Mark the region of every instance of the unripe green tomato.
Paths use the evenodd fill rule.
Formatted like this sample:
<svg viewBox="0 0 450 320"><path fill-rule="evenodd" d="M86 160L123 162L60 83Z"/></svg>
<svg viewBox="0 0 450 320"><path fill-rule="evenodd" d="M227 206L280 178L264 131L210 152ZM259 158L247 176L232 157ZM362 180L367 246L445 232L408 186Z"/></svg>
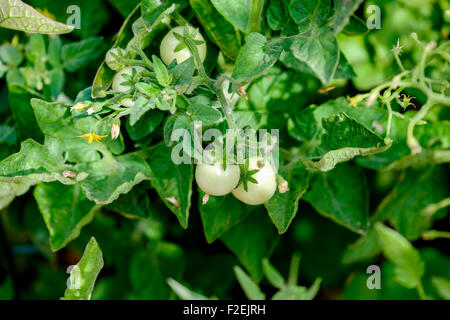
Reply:
<svg viewBox="0 0 450 320"><path fill-rule="evenodd" d="M258 183L256 184L249 181L247 185L247 191L245 191L243 183L242 183L235 189L232 192L235 197L241 201L249 205L259 205L264 203L271 199L275 192L277 187L275 170L273 168L270 163L260 158L255 157L249 159L249 170L260 170L252 176Z"/></svg>
<svg viewBox="0 0 450 320"><path fill-rule="evenodd" d="M139 66L134 66L130 67L127 67L116 73L113 79L112 85L112 89L115 91L122 92L126 92L133 88L132 87L127 85L123 85L122 83L126 82L132 74L134 69L137 73L141 72L145 70L143 67Z"/></svg>
<svg viewBox="0 0 450 320"><path fill-rule="evenodd" d="M201 190L208 194L215 196L222 196L227 194L231 192L237 185L239 181L240 175L240 171L239 166L235 165L227 165L225 170L223 169L223 165L219 163L211 165L209 164L198 164L195 173L196 181Z"/></svg>
<svg viewBox="0 0 450 320"><path fill-rule="evenodd" d="M166 65L170 65L170 63L175 59L178 65L190 58L192 55L190 51L187 47L177 52L175 52L176 47L180 44L179 40L175 38L174 33L183 35L185 26L179 26L170 30L161 42L160 49L160 54L161 58ZM207 50L205 41L201 34L198 32L195 39L204 42L197 46L198 52L202 62L204 62L206 55ZM195 30L193 27L187 26L189 28L189 32L193 32Z"/></svg>
<svg viewBox="0 0 450 320"><path fill-rule="evenodd" d="M121 70L123 68L123 64L120 62L120 58L125 56L125 52L122 48L118 47L117 48L113 48L108 51L106 55L105 60L106 63L112 70L117 71Z"/></svg>

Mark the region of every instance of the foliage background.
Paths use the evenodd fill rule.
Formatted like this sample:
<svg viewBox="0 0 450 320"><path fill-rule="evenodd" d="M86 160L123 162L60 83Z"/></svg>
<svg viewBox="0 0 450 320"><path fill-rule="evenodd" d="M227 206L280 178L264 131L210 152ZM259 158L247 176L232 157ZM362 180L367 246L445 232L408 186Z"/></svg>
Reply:
<svg viewBox="0 0 450 320"><path fill-rule="evenodd" d="M388 151L364 158L360 157L337 166L334 170L310 175L308 189L298 204L298 211L290 226L281 222L275 228L264 207L225 207L225 201L201 207L201 193L194 184L188 229L183 229L148 181L142 182L127 195L98 211L93 202L61 191L59 182L41 184L17 198L1 211L0 299L58 299L66 289L67 267L79 261L90 238L94 236L103 253L104 266L97 280L91 299L172 299L178 297L166 282L171 277L201 295L226 299L246 297L236 278L234 266L241 265L270 298L275 291L262 262L265 257L284 275L288 274L293 253L301 254L299 283L309 288L318 277L321 281L318 299L419 299L419 294L415 287L398 281L398 272L406 274L416 259L425 265L421 282L427 295L436 299L448 298L450 273L448 238L424 239L423 233L430 229L448 231L448 207L435 213L432 224L421 212L430 205L449 197L448 165L422 161L422 166L405 168L403 161L391 170L379 170L410 154L405 141L406 122L396 117L392 131L393 145ZM300 146L315 130L304 126L305 120L314 121L326 116L329 109L340 108L350 114L352 110L345 98L364 92L390 79L400 71L391 50L399 40L403 47L402 61L406 69L414 68L419 62L421 51L410 35L414 31L424 43L434 40L439 44L449 37L450 25L443 17L449 5L444 1L363 1L355 14L364 21L367 17L366 7L377 4L382 12L382 28L353 36L351 29L337 35L338 44L349 63L351 79L335 79L327 86L302 66L292 64L292 58L286 55L247 89L249 100L241 99L237 108L242 111L257 111L268 128L281 128L283 145L288 148ZM12 85L5 77L0 80L0 161L20 150L20 142L30 137L39 142L43 141L41 130L30 120L30 98L37 96L50 101L63 93L72 102L83 89L90 86L107 50L113 45L114 36L137 1L103 0L81 0L76 3L82 10L82 28L60 38L63 45L88 41L89 52L73 65L64 65L65 81L59 75L57 88L32 89L29 81L23 86ZM78 237L52 238L52 246L61 250L51 251L49 229L43 218L54 212L76 206L72 215L92 213ZM426 117L432 124L419 130L421 144L449 151L449 108L437 107ZM373 227L376 220L386 221L413 244L420 256L415 256L415 249L407 247L406 262L393 259L388 248L377 240L386 229ZM16 34L28 53L36 52L42 38L48 47L53 40L46 36L33 41L24 33L0 29L0 44L11 41ZM48 9L56 20L64 22L67 17L66 9L73 1L34 0L26 2L36 8ZM368 290L366 267L372 264L380 265L382 273L382 290ZM426 100L418 90L408 89L415 105L405 110L393 101L395 111L406 115L415 113ZM386 112L381 105L374 106L375 114L364 112L350 115L362 123L371 125L377 115L382 118ZM211 214L222 210L238 212L231 225L223 227L224 221L210 221ZM429 72L438 78L448 79L448 62L430 66ZM141 128L149 141L161 140L162 128L160 124L157 128ZM57 208L36 203L36 198L50 198L56 194L62 199ZM124 133L127 153L138 144L131 129ZM195 25L202 28L191 8L181 11ZM159 34L146 52L158 55ZM316 145L307 150L312 155L322 152L325 145ZM298 177L290 187L300 189L305 177ZM395 234L389 242L404 241ZM218 47L210 44L211 50L217 53ZM330 86L336 87L332 91L322 90ZM281 225L287 232L278 234ZM361 228L366 235L361 237Z"/></svg>

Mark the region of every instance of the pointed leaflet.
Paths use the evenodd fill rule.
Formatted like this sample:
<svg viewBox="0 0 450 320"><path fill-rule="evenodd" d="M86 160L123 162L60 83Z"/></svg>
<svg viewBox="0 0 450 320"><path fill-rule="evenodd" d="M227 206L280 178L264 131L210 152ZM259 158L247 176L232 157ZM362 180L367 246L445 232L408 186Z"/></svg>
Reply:
<svg viewBox="0 0 450 320"><path fill-rule="evenodd" d="M182 227L187 229L189 214L189 209L191 204L191 200L193 176L193 166L190 164L174 164L171 158L171 149L165 146L163 142L152 149L148 161L151 169L155 175L155 179L152 180L152 184L158 193L160 197L168 207L177 217Z"/></svg>
<svg viewBox="0 0 450 320"><path fill-rule="evenodd" d="M11 155L7 158L0 162L0 182L4 182L32 186L41 182L46 182L59 181L64 184L72 184L76 181L63 176L63 171L67 169L62 158L57 158L49 152L48 148L30 139L29 139L21 143L21 147L19 152Z"/></svg>
<svg viewBox="0 0 450 320"><path fill-rule="evenodd" d="M330 0L311 0L307 1L297 0L291 0L289 6L289 12L291 16L295 23L299 26L300 32L304 32L316 28L324 26L330 16L331 12Z"/></svg>
<svg viewBox="0 0 450 320"><path fill-rule="evenodd" d="M69 33L75 28L70 26L51 20L28 5L19 0L4 0L0 2L0 27L23 31L29 33L58 34Z"/></svg>
<svg viewBox="0 0 450 320"><path fill-rule="evenodd" d="M334 168L338 163L347 161L357 156L364 156L381 152L390 147L390 145L384 145L384 140L375 133L369 130L356 121L351 119L344 113L340 113L322 121L322 125L324 132L321 139L320 149L327 151L319 161L315 161L305 160L304 163L309 169L323 171L328 171Z"/></svg>
<svg viewBox="0 0 450 320"><path fill-rule="evenodd" d="M162 16L171 14L175 10L176 6L174 3L174 0L142 0L141 3L141 13L147 29L151 29L158 21Z"/></svg>
<svg viewBox="0 0 450 320"><path fill-rule="evenodd" d="M212 5L209 0L190 0L190 3L196 14L196 15L210 38L216 43L224 54L230 59L235 60L237 57L240 47L240 43L235 28L227 21L222 17Z"/></svg>
<svg viewBox="0 0 450 320"><path fill-rule="evenodd" d="M421 233L429 228L432 224L428 216L422 214L423 209L429 205L437 202L448 196L449 192L448 181L448 177L444 168L440 166L430 166L418 169L408 169L402 173L398 182L390 194L385 197L377 209L374 219L383 221L388 220L404 236L409 239L416 239L420 237Z"/></svg>
<svg viewBox="0 0 450 320"><path fill-rule="evenodd" d="M351 107L345 98L334 100L319 106L310 106L302 110L296 115L291 120L288 124L288 129L291 136L303 142L300 152L306 156L304 157L319 160L303 160L303 162L309 169L317 171L328 171L334 168L338 163L347 161L357 156L365 156L383 152L388 149L391 145L385 145L384 141L375 131L379 122L384 121L387 116L386 112L376 107L367 108L363 107Z"/></svg>
<svg viewBox="0 0 450 320"><path fill-rule="evenodd" d="M27 184L16 183L0 182L0 210L1 210L6 207L13 201L16 196L19 196L24 194L28 191L29 187Z"/></svg>
<svg viewBox="0 0 450 320"><path fill-rule="evenodd" d="M255 280L261 280L263 274L262 265L262 260L267 257L269 257L277 239L277 235L273 225L263 212L254 212L248 217L223 234L220 238L231 251L233 251L241 263Z"/></svg>
<svg viewBox="0 0 450 320"><path fill-rule="evenodd" d="M244 292L249 300L265 300L265 295L261 290L259 287L247 273L238 266L234 266L233 270L234 270L237 279Z"/></svg>
<svg viewBox="0 0 450 320"><path fill-rule="evenodd" d="M116 157L104 154L103 160L91 162L87 166L87 170L89 174L87 178L81 182L81 186L87 197L91 200L98 204L108 204L119 198L120 195L128 193L134 186L145 180L151 179L153 175L148 165L143 158L136 154L131 153Z"/></svg>
<svg viewBox="0 0 450 320"><path fill-rule="evenodd" d="M249 21L249 14L251 7L251 0L210 0L219 13L228 21L242 32L246 32L248 27Z"/></svg>
<svg viewBox="0 0 450 320"><path fill-rule="evenodd" d="M90 62L94 61L98 56L104 52L103 41L103 37L93 37L77 42L66 44L62 47L62 55L63 65L66 70L70 72L73 72L88 64Z"/></svg>
<svg viewBox="0 0 450 320"><path fill-rule="evenodd" d="M368 226L369 204L369 195L367 185L363 171L359 167L349 164L341 164L331 171L324 173L318 173L312 180L310 190L302 197L307 201L321 214L344 226L357 233L364 234Z"/></svg>
<svg viewBox="0 0 450 320"><path fill-rule="evenodd" d="M280 234L285 232L289 226L296 214L298 209L298 204L299 200L306 191L308 187L308 173L304 166L299 162L294 162L282 168L279 173L289 183L289 190L285 193L276 192L274 196L269 201L264 204L273 222L277 228Z"/></svg>
<svg viewBox="0 0 450 320"><path fill-rule="evenodd" d="M345 26L349 23L350 17L356 10L361 4L364 0L351 0L353 1L345 0L334 0L334 15L332 20L333 22L333 31L335 35L342 31Z"/></svg>
<svg viewBox="0 0 450 320"><path fill-rule="evenodd" d="M345 251L342 257L342 264L350 264L363 261L368 260L377 256L380 252L380 246L378 242L377 236L374 228L370 228L365 235L361 237L355 242L349 245Z"/></svg>
<svg viewBox="0 0 450 320"><path fill-rule="evenodd" d="M412 245L412 244L396 231L385 226L379 222L375 224L375 228L382 251L386 258L393 262L395 266L394 273L397 281L404 286L408 288L415 288L421 285L421 278L425 270L425 265L416 249Z"/></svg>
<svg viewBox="0 0 450 320"><path fill-rule="evenodd" d="M25 86L14 83L8 83L8 100L16 126L18 135L20 140L31 138L39 142L43 142L43 136L39 129L33 109L29 101L34 98L44 98L41 94Z"/></svg>
<svg viewBox="0 0 450 320"><path fill-rule="evenodd" d="M275 63L279 57L283 49L282 40L278 39L267 41L266 37L259 33L252 33L247 36L245 45L240 49L233 72L233 78L240 82L246 82L261 75Z"/></svg>
<svg viewBox="0 0 450 320"><path fill-rule="evenodd" d="M122 194L120 197L110 204L106 206L106 210L107 209L114 211L128 218L133 219L145 219L149 217L151 211L150 206L149 197L147 193L150 185L149 183L144 182L134 188L133 191L126 194Z"/></svg>
<svg viewBox="0 0 450 320"><path fill-rule="evenodd" d="M253 207L243 204L230 194L222 197L210 196L208 201L206 204L202 204L202 199L205 194L199 189L199 200L198 204L203 226L205 236L208 243L211 243L221 236L222 234L247 217L254 209Z"/></svg>
<svg viewBox="0 0 450 320"><path fill-rule="evenodd" d="M319 29L315 29L310 33L306 35L300 35L296 37L291 46L290 50L297 59L306 63L314 72L316 76L320 79L323 84L329 83L335 75L340 59L340 53L336 39L329 27L323 27Z"/></svg>
<svg viewBox="0 0 450 320"><path fill-rule="evenodd" d="M92 237L87 245L83 255L77 265L73 266L70 272L70 284L66 290L61 300L90 300L93 289L98 275L104 264L103 259L102 252L94 237Z"/></svg>
<svg viewBox="0 0 450 320"><path fill-rule="evenodd" d="M185 300L208 300L210 299L193 291L188 288L175 280L171 278L167 278L167 283L180 299Z"/></svg>
<svg viewBox="0 0 450 320"><path fill-rule="evenodd" d="M33 193L50 235L50 246L54 252L66 246L71 241L79 236L82 227L89 223L92 219L95 212L100 207L86 198L78 184L67 186L63 186L57 182L47 184L41 183L35 188Z"/></svg>

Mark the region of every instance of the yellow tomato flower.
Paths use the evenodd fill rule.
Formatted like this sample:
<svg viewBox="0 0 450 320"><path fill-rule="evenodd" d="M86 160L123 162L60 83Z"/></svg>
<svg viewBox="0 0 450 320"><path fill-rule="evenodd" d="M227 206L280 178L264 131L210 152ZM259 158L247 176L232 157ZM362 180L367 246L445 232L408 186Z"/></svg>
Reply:
<svg viewBox="0 0 450 320"><path fill-rule="evenodd" d="M87 133L89 134L85 134L78 137L82 138L86 138L88 139L88 143L91 144L93 141L100 142L100 140L107 137L108 136L101 136L94 133Z"/></svg>

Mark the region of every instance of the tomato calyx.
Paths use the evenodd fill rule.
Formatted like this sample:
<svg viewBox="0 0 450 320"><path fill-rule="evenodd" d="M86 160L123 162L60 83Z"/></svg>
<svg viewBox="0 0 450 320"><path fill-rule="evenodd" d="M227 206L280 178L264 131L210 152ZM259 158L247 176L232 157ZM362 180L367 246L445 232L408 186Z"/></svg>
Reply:
<svg viewBox="0 0 450 320"><path fill-rule="evenodd" d="M259 169L255 169L251 170L249 168L249 160L247 157L245 165L240 165L241 173L240 179L238 185L239 186L242 182L245 191L248 191L248 185L249 181L251 183L258 184L258 181L252 176L259 172ZM258 167L260 167L259 164Z"/></svg>

